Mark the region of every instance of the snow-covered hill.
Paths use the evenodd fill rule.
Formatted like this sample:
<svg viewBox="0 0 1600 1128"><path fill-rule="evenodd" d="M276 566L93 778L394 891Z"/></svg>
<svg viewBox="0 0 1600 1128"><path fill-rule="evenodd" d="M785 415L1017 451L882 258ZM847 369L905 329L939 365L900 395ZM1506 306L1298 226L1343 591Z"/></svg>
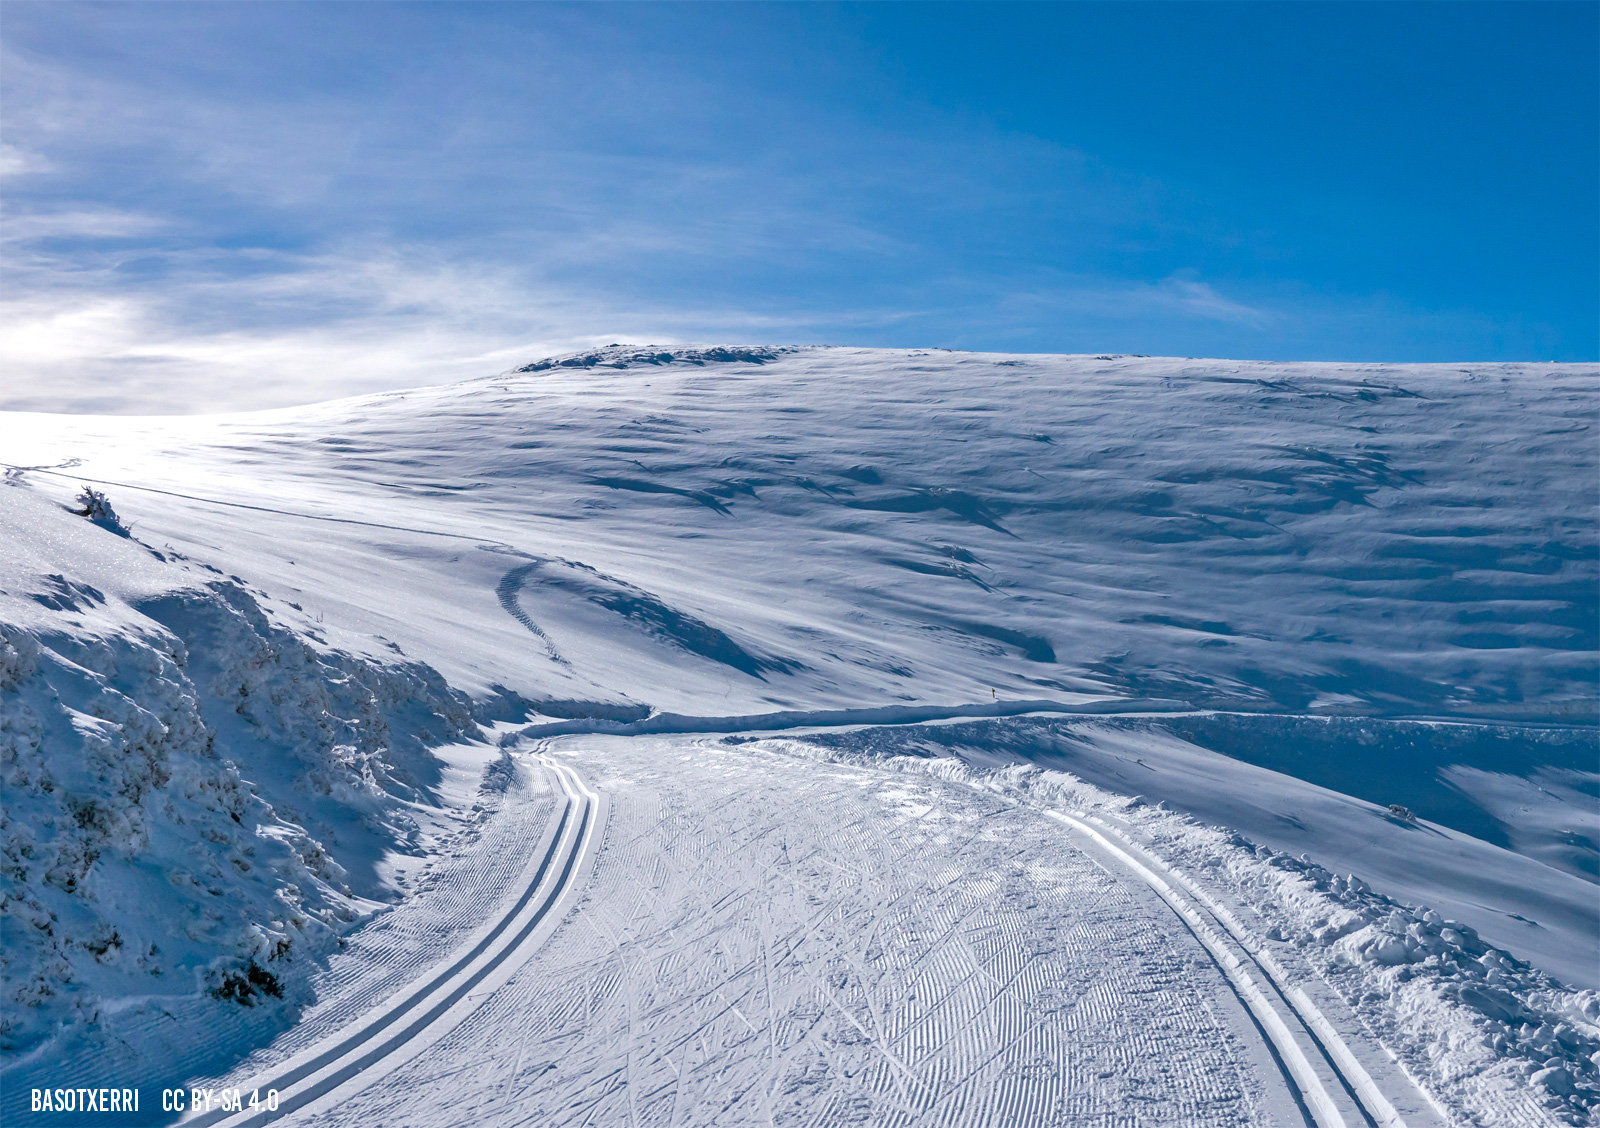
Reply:
<svg viewBox="0 0 1600 1128"><path fill-rule="evenodd" d="M452 832L489 808L474 774L499 759L477 726L533 739L798 729L856 732L867 762L933 750L977 769L1049 768L1111 794L1140 795L1328 872L1360 874L1380 894L1442 913L1574 986L1599 987L1596 692L1600 661L1596 366L1287 364L812 348L612 347L475 381L250 415L149 419L0 415L8 487L0 490L7 808L6 1022L23 1053L73 1010L90 1019L181 967L191 991L233 982L296 986L367 913L406 889L407 858L445 852ZM107 493L131 538L65 511L84 482ZM156 914L202 919L173 944L144 936ZM1518 998L1555 989L1524 964ZM861 728L967 717L949 728ZM229 892L212 920L207 883Z"/></svg>
<svg viewBox="0 0 1600 1128"><path fill-rule="evenodd" d="M298 593L433 660L465 690L501 683L533 699L612 700L689 713L757 710L1050 694L1158 697L1201 707L1322 713L1593 721L1596 647L1594 371L1584 366L1339 366L1070 357L1011 357L834 349L657 352L616 348L470 383L245 416L156 420L21 417L7 437L8 460L256 509L117 493L115 500L157 542L209 544L283 599ZM505 616L503 605L522 607L546 638ZM623 656L594 640L629 640ZM406 592L401 607L376 592Z"/></svg>

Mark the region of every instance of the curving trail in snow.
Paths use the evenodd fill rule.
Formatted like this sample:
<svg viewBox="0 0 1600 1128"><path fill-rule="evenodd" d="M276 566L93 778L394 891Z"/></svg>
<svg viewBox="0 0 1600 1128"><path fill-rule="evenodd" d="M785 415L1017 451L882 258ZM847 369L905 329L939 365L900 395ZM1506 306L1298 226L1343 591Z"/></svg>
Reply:
<svg viewBox="0 0 1600 1128"><path fill-rule="evenodd" d="M1231 982L1260 1031L1307 1117L1322 1128L1367 1124L1382 1128L1448 1124L1448 1118L1414 1080L1397 1069L1385 1070L1392 1085L1399 1082L1400 1102L1408 1110L1404 1116L1358 1059L1338 1031L1304 989L1291 983L1277 962L1251 939L1231 913L1190 879L1170 867L1103 820L1080 812L1051 811L1045 813L1072 827L1150 886L1185 924Z"/></svg>
<svg viewBox="0 0 1600 1128"><path fill-rule="evenodd" d="M524 891L506 912L479 930L448 965L408 987L352 1025L298 1053L266 1074L230 1085L247 1093L277 1091L277 1115L258 1108L230 1114L222 1110L193 1112L181 1122L199 1127L243 1128L302 1112L313 1118L333 1104L347 1100L425 1050L472 1014L509 976L530 959L560 920L562 912L571 902L605 823L605 803L572 769L546 760L545 766L558 782L563 796L546 835L524 874Z"/></svg>
<svg viewBox="0 0 1600 1128"><path fill-rule="evenodd" d="M571 909L509 967L481 980L457 1011L421 1002L455 994L453 968L402 998L397 1017L388 1014L279 1068L291 1080L276 1124L772 1123L972 1126L1120 1118L1148 1124L1294 1124L1429 1128L1440 1123L1415 1091L1385 1095L1311 1005L1293 1005L1197 890L1106 826L1030 808L965 787L714 744L593 737L563 750L541 741L539 758L564 776L568 807L552 819L567 824L583 787L567 763L580 764L609 809L591 874L572 895ZM247 1114L218 1124L268 1123Z"/></svg>
<svg viewBox="0 0 1600 1128"><path fill-rule="evenodd" d="M535 563L512 568L503 576L496 588L496 594L501 606L508 614L542 642L551 660L560 663L566 662L548 635L520 606L517 598L526 576L539 566Z"/></svg>

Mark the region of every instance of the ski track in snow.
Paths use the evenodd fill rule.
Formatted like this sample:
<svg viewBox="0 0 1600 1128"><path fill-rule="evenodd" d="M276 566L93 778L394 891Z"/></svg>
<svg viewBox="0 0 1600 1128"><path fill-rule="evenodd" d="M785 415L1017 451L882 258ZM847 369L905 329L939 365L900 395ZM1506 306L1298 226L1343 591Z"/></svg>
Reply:
<svg viewBox="0 0 1600 1128"><path fill-rule="evenodd" d="M517 597L526 576L539 565L530 563L508 571L497 586L496 593L502 608L513 618L541 640L552 661L565 664L565 660L549 637L519 605Z"/></svg>
<svg viewBox="0 0 1600 1128"><path fill-rule="evenodd" d="M490 822L472 850L447 860L430 878L426 887L394 911L386 913L352 935L345 948L315 984L321 1002L308 1009L289 1032L232 1072L238 1076L267 1072L371 1012L418 979L452 960L456 952L506 914L495 911L518 894L517 876L553 827L558 791L538 774L507 796L512 799Z"/></svg>
<svg viewBox="0 0 1600 1128"><path fill-rule="evenodd" d="M298 1124L589 1123L981 1125L1098 1121L1189 1124L1300 1123L1300 1114L1217 967L1182 924L1138 882L1109 869L1037 814L963 789L745 753L699 750L705 762L658 762L663 750L618 744L578 754L612 802L606 839L580 903L532 963L455 1030L385 1081ZM770 813L780 805L795 817L775 824ZM473 1076L466 1092L448 1081Z"/></svg>
<svg viewBox="0 0 1600 1128"><path fill-rule="evenodd" d="M470 857L440 906L419 896L370 928L324 979L325 1004L217 1087L283 1094L281 1111L190 1116L196 1128L273 1124L646 1123L971 1125L1056 1123L1303 1124L1316 1128L1436 1128L1454 1121L1335 1001L1337 1024L1222 903L1102 815L1038 808L959 785L703 742L611 738L565 748L559 767L541 740L494 840L528 860L521 879L500 890L502 909L472 932L456 927L450 952L395 941L493 900L490 872ZM608 810L584 865L589 789L578 772L595 773ZM538 764L562 779L556 805L537 790ZM472 1076L469 1092L448 1082Z"/></svg>
<svg viewBox="0 0 1600 1128"><path fill-rule="evenodd" d="M280 1053L271 1069L223 1085L249 1092L277 1091L282 1099L275 1114L253 1108L231 1115L224 1110L192 1113L182 1122L200 1128L238 1128L263 1124L303 1110L306 1116L317 1118L332 1104L345 1101L395 1068L406 1056L423 1051L472 1012L512 970L531 957L556 921L578 882L604 819L602 802L571 769L547 763L551 775L559 779L562 796L540 845L515 888L521 890L517 900L451 953L445 965L367 1009L360 1020L293 1053ZM345 995L324 1016L323 1026L369 1002L382 983ZM399 978L379 950L366 956L392 978ZM310 1033L303 1030L296 1042L307 1042Z"/></svg>
<svg viewBox="0 0 1600 1128"><path fill-rule="evenodd" d="M1125 838L1120 845L1090 823L1095 822L1110 830L1101 819L1050 810L1047 814L1074 827L1126 866L1155 891L1185 923L1231 981L1264 1038L1272 1044L1274 1056L1309 1118L1324 1126L1366 1123L1384 1128L1402 1128L1407 1123L1306 993L1291 985L1272 957L1253 945L1227 911L1188 880ZM1196 899L1193 903L1183 896L1185 891ZM1438 1120L1423 1113L1428 1124Z"/></svg>

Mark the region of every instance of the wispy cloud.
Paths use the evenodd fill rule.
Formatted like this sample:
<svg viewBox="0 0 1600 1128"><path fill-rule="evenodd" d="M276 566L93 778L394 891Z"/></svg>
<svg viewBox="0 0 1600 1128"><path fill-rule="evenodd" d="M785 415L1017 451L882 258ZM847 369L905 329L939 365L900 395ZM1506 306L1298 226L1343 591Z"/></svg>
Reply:
<svg viewBox="0 0 1600 1128"><path fill-rule="evenodd" d="M1190 270L1152 282L1134 282L1105 278L1062 278L1049 285L1022 290L1001 296L997 301L1009 309L1096 319L1117 324L1147 323L1153 318L1188 324L1201 323L1263 328L1284 319L1286 314L1225 296Z"/></svg>
<svg viewBox="0 0 1600 1128"><path fill-rule="evenodd" d="M20 214L8 214L0 228L0 241L10 244L21 244L46 239L123 239L149 235L168 227L168 221L158 217L102 208L87 208L76 210L26 212Z"/></svg>
<svg viewBox="0 0 1600 1128"><path fill-rule="evenodd" d="M1214 321L1263 329L1274 321L1275 315L1266 310L1227 298L1191 272L1166 278L1155 286L1143 288L1142 294L1151 297L1157 305L1168 304L1176 311L1186 315Z"/></svg>
<svg viewBox="0 0 1600 1128"><path fill-rule="evenodd" d="M817 69L839 65L838 90L853 79L833 47L783 68L736 52L707 67L705 54L656 40L673 19L654 9L477 6L445 21L427 7L302 6L147 7L25 5L10 17L0 60L6 187L0 317L0 409L148 412L236 410L479 375L546 353L615 340L789 342L1326 357L1359 330L1367 357L1398 341L1494 340L1493 322L1365 296L1318 293L1266 271L1276 238L1252 213L1248 232L1217 218L1196 191L1111 166L1073 147L923 105L878 116L847 100L815 97Z"/></svg>
<svg viewBox="0 0 1600 1128"><path fill-rule="evenodd" d="M243 274L222 273L210 252L171 256L159 285L130 289L114 285L115 267L60 277L47 264L34 271L42 286L0 304L0 365L8 371L0 409L164 414L245 410L302 403L377 390L483 376L541 356L624 339L667 343L696 338L756 340L791 336L798 322L741 310L623 303L532 280L502 264L444 262L430 249L379 248L363 253L268 256L267 269Z"/></svg>
<svg viewBox="0 0 1600 1128"><path fill-rule="evenodd" d="M50 171L53 165L40 154L29 152L6 143L0 142L0 177L9 177Z"/></svg>

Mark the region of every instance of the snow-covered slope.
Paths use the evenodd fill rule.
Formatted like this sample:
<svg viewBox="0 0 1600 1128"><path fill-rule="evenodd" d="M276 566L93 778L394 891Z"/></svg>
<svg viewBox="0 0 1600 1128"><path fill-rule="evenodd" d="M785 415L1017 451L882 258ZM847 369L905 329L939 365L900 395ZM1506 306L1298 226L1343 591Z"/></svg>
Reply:
<svg viewBox="0 0 1600 1128"><path fill-rule="evenodd" d="M87 765L73 795L127 795L128 746L148 713L150 781L172 800L133 799L83 875L107 890L111 870L198 873L179 856L205 855L228 884L231 916L171 965L220 977L219 943L247 976L295 926L313 965L331 944L298 919L328 917L328 937L401 888L404 852L423 850L428 814L450 804L432 747L477 734L474 722L511 724L528 739L833 726L1048 711L1102 714L1093 724L1036 718L900 732L987 771L1043 766L1112 793L1139 794L1333 872L1362 874L1378 893L1441 912L1571 984L1600 986L1596 710L1600 655L1595 366L1285 364L830 349L639 348L618 346L461 384L248 415L150 419L1 415L5 651L7 768L32 780L7 803L13 838L42 860L102 831L58 791L40 790L40 756ZM60 889L43 861L19 863L17 905L75 920L72 947L25 934L8 901L6 954L25 953L30 976L63 951L84 999L134 994L132 942L95 954L102 919L139 919L132 902ZM63 510L84 482L107 492L132 539ZM890 737L869 737L871 756L905 754ZM238 803L193 799L233 786ZM235 865L236 838L262 855ZM493 751L451 753L483 766Z"/></svg>
<svg viewBox="0 0 1600 1128"><path fill-rule="evenodd" d="M427 747L477 732L468 700L419 663L371 664L273 624L246 588L73 516L28 489L13 488L0 506L0 693L0 757L5 803L0 842L4 904L4 1048L26 1056L59 1024L98 1023L103 1012L205 994L251 1006L276 999L303 1001L306 979L351 927L399 891L388 855L423 852L435 834L416 817L438 804L446 767Z"/></svg>
<svg viewBox="0 0 1600 1128"><path fill-rule="evenodd" d="M1594 372L1591 366L1344 366L799 349L701 353L614 349L489 380L246 416L150 420L17 416L7 430L7 459L256 509L118 492L113 499L154 540L219 552L285 599L297 592L418 652L471 692L498 681L532 698L629 700L681 712L740 712L902 700L976 701L990 696L1135 695L1216 708L1593 721L1596 666ZM504 614L518 607L542 635ZM629 641L623 656L596 640Z"/></svg>

